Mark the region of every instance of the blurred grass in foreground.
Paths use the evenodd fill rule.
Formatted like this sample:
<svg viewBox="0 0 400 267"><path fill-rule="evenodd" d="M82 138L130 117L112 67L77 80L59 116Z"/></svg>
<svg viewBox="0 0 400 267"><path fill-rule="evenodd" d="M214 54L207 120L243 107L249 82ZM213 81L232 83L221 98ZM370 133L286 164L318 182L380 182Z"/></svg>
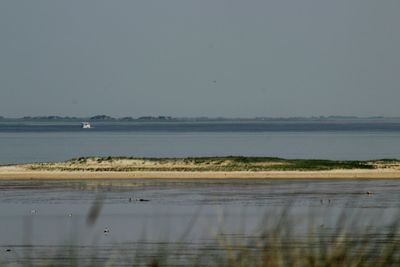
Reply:
<svg viewBox="0 0 400 267"><path fill-rule="evenodd" d="M334 227L325 227L311 219L305 230L299 232L296 227L297 223L290 213L291 208L287 207L280 212L278 216L265 213L265 218L260 224L259 229L253 236L244 238L236 238L241 235L225 234L222 226L212 243L196 244L186 239L196 220L194 219L177 242L164 242L154 243L146 242L145 237L139 242L128 248L122 244L98 250L101 246L94 246L90 248L90 252L82 255L82 251L88 248L77 246L60 245L57 252L52 256L45 259L31 258L30 252L11 263L0 260L0 266L130 266L147 266L151 267L166 266L211 266L242 267L246 266L263 267L365 267L400 266L400 233L398 217L389 225L377 228L368 224L361 229L356 227L357 221L362 220L359 216L350 216L343 211L338 217ZM94 225L101 211L102 195L94 203L88 214L88 221L90 225Z"/></svg>

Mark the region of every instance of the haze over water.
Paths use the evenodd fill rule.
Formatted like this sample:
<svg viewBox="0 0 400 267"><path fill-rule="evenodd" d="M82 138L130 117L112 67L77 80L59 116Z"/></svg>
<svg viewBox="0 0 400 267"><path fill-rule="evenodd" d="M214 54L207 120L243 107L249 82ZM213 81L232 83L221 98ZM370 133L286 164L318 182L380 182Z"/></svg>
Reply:
<svg viewBox="0 0 400 267"><path fill-rule="evenodd" d="M61 161L88 156L163 157L238 156L256 156L307 159L358 160L400 158L400 120L382 117L400 117L400 63L400 1L348 0L323 1L305 0L237 1L233 0L169 1L40 0L36 1L0 1L0 165L39 162ZM279 219L279 214L288 210L289 230L319 253L324 248L307 238L307 229L315 228L316 233L329 240L342 230L366 237L374 249L391 243L387 236L391 223L399 221L400 179L326 179L320 180L296 179L216 179L48 180L0 180L0 266L41 266L50 259L56 259L55 265L120 266L125 259L145 250L144 257L138 261L146 266L165 266L149 262L160 249L167 248L190 257L211 257L215 251L229 255L235 251L217 244L220 233L234 241L248 242L260 236L260 224L267 228ZM218 116L231 117L297 117L290 120L157 121L91 121L93 129L81 129L79 119L39 121L38 116L55 113L78 117L100 112L114 116L167 114L174 117ZM94 206L99 216L89 224L87 219ZM331 114L340 116L309 119L298 118ZM341 228L338 222L343 213L348 229ZM31 115L32 120L5 119ZM346 115L381 118L357 119ZM131 259L124 264L136 266ZM396 231L395 246L400 237Z"/></svg>

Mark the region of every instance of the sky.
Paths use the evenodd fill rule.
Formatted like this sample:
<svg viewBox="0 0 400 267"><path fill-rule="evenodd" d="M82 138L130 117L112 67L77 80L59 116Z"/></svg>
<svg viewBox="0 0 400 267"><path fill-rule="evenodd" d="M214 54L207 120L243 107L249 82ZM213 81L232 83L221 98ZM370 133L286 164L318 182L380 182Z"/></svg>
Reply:
<svg viewBox="0 0 400 267"><path fill-rule="evenodd" d="M400 116L400 15L400 0L245 0L67 0L1 0L0 5L0 116L12 117L45 115L86 116L105 114L118 117L125 116L166 115L180 117L208 116L213 117L281 117L343 115L366 116Z"/></svg>

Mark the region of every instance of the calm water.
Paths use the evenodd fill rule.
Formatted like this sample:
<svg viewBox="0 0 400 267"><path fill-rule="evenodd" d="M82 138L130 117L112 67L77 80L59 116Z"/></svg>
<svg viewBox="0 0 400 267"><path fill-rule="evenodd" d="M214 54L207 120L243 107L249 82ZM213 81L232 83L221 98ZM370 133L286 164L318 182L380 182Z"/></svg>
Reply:
<svg viewBox="0 0 400 267"><path fill-rule="evenodd" d="M113 253L129 252L131 256L136 246L147 246L156 253L157 249L165 243L180 244L184 242L186 248L194 248L208 244L210 250L219 249L213 242L216 235L222 230L226 237L247 240L258 235L260 231L277 222L283 210L290 206L290 220L292 229L300 235L308 229L310 225L325 225L317 231L329 233L336 230L339 215L345 213L347 222L356 222L351 226L352 232L363 232L368 227L375 230L378 236L385 234L385 227L398 218L400 202L400 181L394 180L297 181L293 180L274 181L270 180L225 180L221 181L205 180L194 181L188 180L108 180L102 181L0 181L0 258L8 262L25 259L29 254L30 260L39 262L60 255L68 254L65 246L72 245L83 259L94 251L107 258ZM99 217L93 225L87 224L87 215L95 200L101 199L103 204ZM129 201L129 197L148 199L148 202ZM365 195L366 190L375 191L373 196ZM105 228L111 231L107 234L102 233ZM7 248L12 248L12 253L5 252Z"/></svg>
<svg viewBox="0 0 400 267"><path fill-rule="evenodd" d="M150 123L128 122L103 122L93 123L94 129L80 129L80 123L62 123L0 122L0 164L42 161L51 161L66 160L74 157L100 155L104 156L117 155L143 157L221 156L227 155L274 156L289 158L363 159L400 158L400 122L395 120L374 121L359 121L305 122L287 122L283 121L259 122L200 122L194 123L186 122Z"/></svg>

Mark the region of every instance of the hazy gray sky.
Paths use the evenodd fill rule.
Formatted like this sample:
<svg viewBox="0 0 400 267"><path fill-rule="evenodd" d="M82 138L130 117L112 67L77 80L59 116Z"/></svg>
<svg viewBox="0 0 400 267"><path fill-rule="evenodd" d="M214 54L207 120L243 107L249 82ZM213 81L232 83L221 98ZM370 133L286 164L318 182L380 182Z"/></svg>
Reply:
<svg viewBox="0 0 400 267"><path fill-rule="evenodd" d="M117 116L167 115L178 116L225 116L230 117L275 116L346 115L369 116L373 115L400 116L400 1L396 0L198 0L66 0L1 0L0 8L0 115L7 116L40 115L60 115L83 116L102 113Z"/></svg>

